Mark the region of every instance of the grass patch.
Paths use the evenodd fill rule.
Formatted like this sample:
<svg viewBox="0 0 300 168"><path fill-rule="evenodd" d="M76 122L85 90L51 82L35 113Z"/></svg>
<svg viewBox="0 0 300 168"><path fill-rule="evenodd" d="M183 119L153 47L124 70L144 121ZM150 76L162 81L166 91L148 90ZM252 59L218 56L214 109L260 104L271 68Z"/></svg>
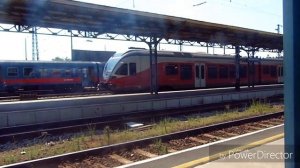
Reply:
<svg viewBox="0 0 300 168"><path fill-rule="evenodd" d="M105 127L102 134L98 133L92 125L88 128L87 133L83 133L70 139L66 141L58 141L51 145L39 144L22 148L22 149L17 149L6 151L1 152L0 157L0 165L4 165L22 161L35 159L70 152L91 148L103 146L111 144L151 137L184 130L213 124L222 122L235 120L253 116L261 115L276 112L283 111L283 106L271 106L270 104L266 104L258 102L253 102L252 105L241 112L238 110L231 110L227 109L214 115L205 117L196 117L194 116L187 119L187 121L180 121L173 119L164 119L150 129L136 132L137 131L121 130L113 130L108 127ZM160 153L166 153L167 149L161 142L157 141L155 145ZM23 149L26 153L24 154L20 154Z"/></svg>
<svg viewBox="0 0 300 168"><path fill-rule="evenodd" d="M154 143L154 147L157 152L159 155L163 155L168 153L168 150L166 145L162 143L163 142L159 139L160 140L156 140Z"/></svg>

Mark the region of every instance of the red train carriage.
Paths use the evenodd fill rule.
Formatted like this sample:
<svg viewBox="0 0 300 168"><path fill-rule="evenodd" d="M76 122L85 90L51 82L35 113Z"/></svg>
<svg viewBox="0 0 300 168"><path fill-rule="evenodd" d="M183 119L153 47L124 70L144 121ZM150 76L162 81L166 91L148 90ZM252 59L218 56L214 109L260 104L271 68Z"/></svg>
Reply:
<svg viewBox="0 0 300 168"><path fill-rule="evenodd" d="M158 84L160 90L204 88L211 87L215 87L234 86L235 82L235 61L233 56L219 56L200 53L186 53L178 52L158 51ZM113 91L141 91L149 89L150 82L149 81L150 77L149 54L149 50L132 50L121 55L117 54L109 59L104 68L102 85L107 88ZM247 85L250 79L256 84L267 84L282 83L283 70L282 65L283 61L278 59L261 59L259 63L255 63L254 68L249 68L247 63L241 61L240 74L241 85Z"/></svg>
<svg viewBox="0 0 300 168"><path fill-rule="evenodd" d="M17 90L40 90L44 89L61 90L75 90L82 89L86 87L96 87L101 79L102 75L103 65L102 63L88 62L75 62L37 61L0 61L0 91L13 92Z"/></svg>

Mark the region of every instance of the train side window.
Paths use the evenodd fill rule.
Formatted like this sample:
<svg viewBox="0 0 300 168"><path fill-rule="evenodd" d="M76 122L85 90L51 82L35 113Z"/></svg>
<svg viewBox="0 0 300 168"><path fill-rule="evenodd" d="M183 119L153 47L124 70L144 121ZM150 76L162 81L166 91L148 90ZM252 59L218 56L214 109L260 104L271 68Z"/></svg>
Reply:
<svg viewBox="0 0 300 168"><path fill-rule="evenodd" d="M83 68L82 70L82 74L84 78L87 78L88 76L88 69L87 68Z"/></svg>
<svg viewBox="0 0 300 168"><path fill-rule="evenodd" d="M23 71L23 76L26 77L31 77L33 72L33 68L27 67L28 68L24 68Z"/></svg>
<svg viewBox="0 0 300 168"><path fill-rule="evenodd" d="M208 68L208 79L216 79L218 75L217 73L218 73L217 67L215 66L208 66L207 70Z"/></svg>
<svg viewBox="0 0 300 168"><path fill-rule="evenodd" d="M199 65L196 65L195 68L196 78L200 78L200 72Z"/></svg>
<svg viewBox="0 0 300 168"><path fill-rule="evenodd" d="M7 76L10 77L17 77L18 75L18 68L16 67L8 67L7 70Z"/></svg>
<svg viewBox="0 0 300 168"><path fill-rule="evenodd" d="M277 73L277 71L276 66L271 66L270 69L270 73L271 77L276 77Z"/></svg>
<svg viewBox="0 0 300 168"><path fill-rule="evenodd" d="M221 66L219 70L220 78L228 78L228 67L224 66Z"/></svg>
<svg viewBox="0 0 300 168"><path fill-rule="evenodd" d="M128 64L125 63L121 65L118 69L115 74L118 75L127 75L128 73Z"/></svg>
<svg viewBox="0 0 300 168"><path fill-rule="evenodd" d="M165 68L165 74L168 75L177 75L178 73L178 65L172 64L174 65L167 65Z"/></svg>
<svg viewBox="0 0 300 168"><path fill-rule="evenodd" d="M88 68L88 74L89 76L93 76L94 74L94 67L90 66Z"/></svg>
<svg viewBox="0 0 300 168"><path fill-rule="evenodd" d="M76 68L72 68L72 76L78 76L79 73L80 75L79 71L78 73Z"/></svg>
<svg viewBox="0 0 300 168"><path fill-rule="evenodd" d="M61 74L61 70L59 69L53 69L52 72L52 76L55 77L59 77Z"/></svg>
<svg viewBox="0 0 300 168"><path fill-rule="evenodd" d="M181 80L187 80L192 79L192 66L190 65L181 65L180 70L180 76Z"/></svg>
<svg viewBox="0 0 300 168"><path fill-rule="evenodd" d="M46 77L47 75L47 69L43 69L45 68L39 70L41 78L42 77Z"/></svg>
<svg viewBox="0 0 300 168"><path fill-rule="evenodd" d="M71 77L71 73L72 74L70 69L66 69L65 72L65 76L67 77Z"/></svg>
<svg viewBox="0 0 300 168"><path fill-rule="evenodd" d="M283 67L279 67L278 70L278 76L282 77L283 75Z"/></svg>
<svg viewBox="0 0 300 168"><path fill-rule="evenodd" d="M135 75L136 73L136 63L129 63L129 75Z"/></svg>
<svg viewBox="0 0 300 168"><path fill-rule="evenodd" d="M201 79L204 79L205 78L204 73L205 75L204 69L204 65L201 65Z"/></svg>

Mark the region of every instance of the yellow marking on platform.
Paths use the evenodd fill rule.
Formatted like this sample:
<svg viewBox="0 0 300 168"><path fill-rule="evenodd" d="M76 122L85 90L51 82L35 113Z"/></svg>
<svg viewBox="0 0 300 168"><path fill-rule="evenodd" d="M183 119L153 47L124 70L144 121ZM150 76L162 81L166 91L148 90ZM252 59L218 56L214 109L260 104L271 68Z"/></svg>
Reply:
<svg viewBox="0 0 300 168"><path fill-rule="evenodd" d="M189 168L204 164L221 158L221 157L225 157L228 156L229 151L244 151L248 149L254 148L261 145L275 141L284 137L284 133L282 133L268 138L251 143L243 146L232 149L215 154L207 157L202 158L192 161L186 163L173 167L174 168Z"/></svg>

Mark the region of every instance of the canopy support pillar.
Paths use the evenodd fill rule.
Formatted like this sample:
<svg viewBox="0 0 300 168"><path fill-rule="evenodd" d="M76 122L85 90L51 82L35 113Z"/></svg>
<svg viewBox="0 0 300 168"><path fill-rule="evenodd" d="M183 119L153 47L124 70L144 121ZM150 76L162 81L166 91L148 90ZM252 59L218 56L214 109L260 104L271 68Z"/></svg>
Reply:
<svg viewBox="0 0 300 168"><path fill-rule="evenodd" d="M159 43L161 40L161 38L159 38L152 36L154 37L150 37L150 41L149 42L145 42L147 43L149 47L150 65L150 93L153 94L158 94L158 82L157 65L157 47Z"/></svg>
<svg viewBox="0 0 300 168"><path fill-rule="evenodd" d="M235 88L236 90L240 90L240 46L235 46L235 63L236 75Z"/></svg>

